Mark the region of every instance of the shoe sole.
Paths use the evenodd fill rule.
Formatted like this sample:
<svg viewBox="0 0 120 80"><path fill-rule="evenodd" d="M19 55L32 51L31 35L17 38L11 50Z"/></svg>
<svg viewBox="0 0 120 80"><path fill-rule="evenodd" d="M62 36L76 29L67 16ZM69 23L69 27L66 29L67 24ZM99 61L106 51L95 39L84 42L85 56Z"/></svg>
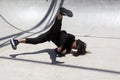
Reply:
<svg viewBox="0 0 120 80"><path fill-rule="evenodd" d="M73 13L69 10L66 10L66 12L69 17L73 17Z"/></svg>
<svg viewBox="0 0 120 80"><path fill-rule="evenodd" d="M16 50L16 49L13 39L11 39L10 42L11 45L14 50Z"/></svg>
<svg viewBox="0 0 120 80"><path fill-rule="evenodd" d="M67 16L72 17L73 17L73 15L72 11L69 10L65 8L64 9L63 7L61 11L65 12Z"/></svg>

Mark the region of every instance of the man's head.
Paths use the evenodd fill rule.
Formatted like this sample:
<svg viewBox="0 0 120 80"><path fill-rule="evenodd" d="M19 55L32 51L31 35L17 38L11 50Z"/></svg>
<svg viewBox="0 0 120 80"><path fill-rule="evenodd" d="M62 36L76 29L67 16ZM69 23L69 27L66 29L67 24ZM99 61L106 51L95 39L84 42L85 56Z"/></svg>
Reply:
<svg viewBox="0 0 120 80"><path fill-rule="evenodd" d="M76 42L74 43L73 44L73 48L78 50L77 51L77 52L74 53L73 56L77 56L76 57L80 55L85 55L87 53L86 48L86 43L85 43L79 39L74 41Z"/></svg>

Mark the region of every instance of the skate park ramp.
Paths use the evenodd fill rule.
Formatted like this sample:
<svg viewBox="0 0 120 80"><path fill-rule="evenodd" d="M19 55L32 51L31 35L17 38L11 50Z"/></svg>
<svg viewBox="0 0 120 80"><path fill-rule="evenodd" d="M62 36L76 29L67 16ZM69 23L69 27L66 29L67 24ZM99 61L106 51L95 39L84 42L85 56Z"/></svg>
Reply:
<svg viewBox="0 0 120 80"><path fill-rule="evenodd" d="M0 0L0 76L1 74L0 79L3 80L59 80L112 80L120 80L120 1L118 0L63 0L27 0ZM69 54L64 57L60 58L61 57L56 57L54 50L56 47L52 42L48 42L40 44L35 45L27 44L19 44L17 48L17 50L13 50L11 47L9 40L12 38L17 38L15 39L26 37L34 37L41 34L49 29L60 5L62 5L62 1L63 1L63 6L68 9L69 9L73 12L74 16L71 18L64 16L63 19L62 29L66 31L75 35L77 40L78 38L87 43L87 49L88 53L87 54L83 56L75 57L70 54ZM57 3L55 4L52 3Z"/></svg>

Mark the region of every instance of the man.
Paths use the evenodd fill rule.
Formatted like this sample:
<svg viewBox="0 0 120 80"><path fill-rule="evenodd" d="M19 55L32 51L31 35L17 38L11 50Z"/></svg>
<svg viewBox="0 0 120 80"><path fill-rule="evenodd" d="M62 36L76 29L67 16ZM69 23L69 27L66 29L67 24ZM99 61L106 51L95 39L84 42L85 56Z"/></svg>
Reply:
<svg viewBox="0 0 120 80"><path fill-rule="evenodd" d="M73 15L73 13L69 10L66 9L62 7L59 9L59 12L53 25L50 29L51 30L49 30L41 35L38 36L34 38L27 38L17 39L19 40L15 39L11 39L10 42L13 49L15 50L17 49L17 45L20 43L35 44L42 43L48 41L52 41L57 47L55 50L59 57L60 55L61 57L66 55L67 54L72 50L70 49L77 49L77 53L76 51L73 55L75 56L84 55L86 54L86 44L82 41L78 39L79 40L75 40L75 36L71 34L70 34L63 30L64 31L61 31L62 21L63 16L65 16L72 17Z"/></svg>

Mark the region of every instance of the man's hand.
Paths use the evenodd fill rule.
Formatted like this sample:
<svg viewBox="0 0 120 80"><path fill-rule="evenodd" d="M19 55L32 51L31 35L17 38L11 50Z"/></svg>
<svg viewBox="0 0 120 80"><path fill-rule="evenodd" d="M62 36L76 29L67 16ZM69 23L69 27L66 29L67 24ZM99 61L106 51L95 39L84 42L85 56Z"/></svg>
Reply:
<svg viewBox="0 0 120 80"><path fill-rule="evenodd" d="M62 50L62 47L58 47L57 50L59 52L63 51Z"/></svg>
<svg viewBox="0 0 120 80"><path fill-rule="evenodd" d="M66 55L67 54L67 50L66 49L62 51L61 54Z"/></svg>
<svg viewBox="0 0 120 80"><path fill-rule="evenodd" d="M57 52L60 52L62 55L66 55L67 54L67 50L65 49L62 51L63 47L58 47L56 50L57 50ZM61 51L62 51L62 52Z"/></svg>

